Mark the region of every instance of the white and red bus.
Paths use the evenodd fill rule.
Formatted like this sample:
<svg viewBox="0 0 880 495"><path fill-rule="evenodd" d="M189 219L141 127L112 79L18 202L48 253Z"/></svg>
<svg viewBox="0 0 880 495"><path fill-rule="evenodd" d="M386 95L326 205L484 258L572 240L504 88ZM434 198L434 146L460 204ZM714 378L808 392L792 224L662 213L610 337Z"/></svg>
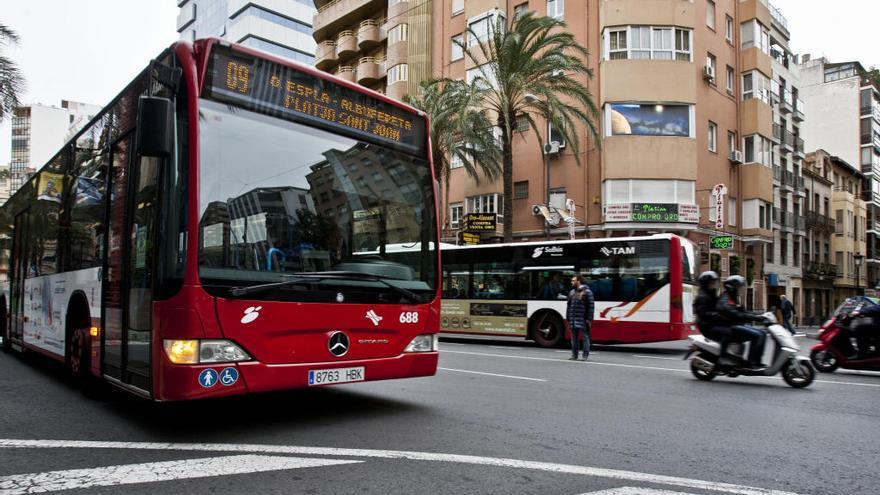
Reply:
<svg viewBox="0 0 880 495"><path fill-rule="evenodd" d="M433 375L436 371L440 304L438 234L426 117L414 109L301 64L214 39L176 43L156 59L0 209L0 231L10 281L0 300L0 334L4 348L39 353L66 363L71 372L85 379L99 379L156 401L205 398L327 384ZM390 249L390 245L407 245L417 256Z"/></svg>
<svg viewBox="0 0 880 495"><path fill-rule="evenodd" d="M585 278L595 297L595 315L591 335L594 343L644 343L683 339L696 331L692 309L695 293L695 249L689 240L671 234L658 234L653 236L466 246L442 246L443 298L441 313L441 332L463 334L525 337L547 347L558 346L569 337L564 323L571 276L577 273Z"/></svg>

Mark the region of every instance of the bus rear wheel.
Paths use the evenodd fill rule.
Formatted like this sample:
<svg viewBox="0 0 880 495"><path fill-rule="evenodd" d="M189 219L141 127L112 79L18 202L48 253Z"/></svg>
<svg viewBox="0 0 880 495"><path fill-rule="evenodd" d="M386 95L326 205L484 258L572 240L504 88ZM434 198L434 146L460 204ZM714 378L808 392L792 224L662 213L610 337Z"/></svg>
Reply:
<svg viewBox="0 0 880 495"><path fill-rule="evenodd" d="M564 341L565 335L565 326L563 320L557 316L552 314L540 315L535 319L530 332L531 338L539 345L543 347L550 348L560 347Z"/></svg>
<svg viewBox="0 0 880 495"><path fill-rule="evenodd" d="M73 377L79 379L84 378L89 374L90 359L90 355L87 344L88 338L88 329L74 329L71 334L67 344L67 359L66 361L68 370Z"/></svg>

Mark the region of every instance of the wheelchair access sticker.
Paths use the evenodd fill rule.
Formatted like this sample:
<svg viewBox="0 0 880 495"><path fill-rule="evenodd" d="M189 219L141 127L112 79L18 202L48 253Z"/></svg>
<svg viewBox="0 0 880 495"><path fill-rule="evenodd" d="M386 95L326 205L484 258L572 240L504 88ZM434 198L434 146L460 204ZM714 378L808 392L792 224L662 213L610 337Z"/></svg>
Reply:
<svg viewBox="0 0 880 495"><path fill-rule="evenodd" d="M229 367L221 370L219 379L221 384L225 386L230 386L237 382L238 378L238 373L236 369L232 367Z"/></svg>

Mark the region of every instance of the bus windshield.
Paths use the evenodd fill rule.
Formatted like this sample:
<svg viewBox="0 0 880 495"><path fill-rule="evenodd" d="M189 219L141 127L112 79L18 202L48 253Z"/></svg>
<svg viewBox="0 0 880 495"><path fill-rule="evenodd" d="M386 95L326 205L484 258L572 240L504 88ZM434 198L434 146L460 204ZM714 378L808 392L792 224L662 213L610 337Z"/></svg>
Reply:
<svg viewBox="0 0 880 495"><path fill-rule="evenodd" d="M387 283L377 283L376 277L419 295L423 303L433 299L436 285L435 223L432 204L433 185L428 162L404 152L202 98L199 113L200 165L199 189L200 237L199 268L206 290L215 295L232 298L231 288L281 282L303 273L361 272L365 277L314 277L312 282L281 284L276 289L251 293L248 298L300 301L321 301L340 292L340 285L357 295L346 301L379 302L398 302Z"/></svg>

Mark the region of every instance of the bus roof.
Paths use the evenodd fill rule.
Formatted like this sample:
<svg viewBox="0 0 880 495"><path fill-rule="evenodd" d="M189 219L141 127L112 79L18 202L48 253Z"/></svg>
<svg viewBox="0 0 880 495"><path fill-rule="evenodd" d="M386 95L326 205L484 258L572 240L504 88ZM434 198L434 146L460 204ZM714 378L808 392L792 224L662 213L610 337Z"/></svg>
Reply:
<svg viewBox="0 0 880 495"><path fill-rule="evenodd" d="M648 240L670 240L673 238L686 239L675 234L666 233L641 236L593 238L589 239L561 240L546 240L509 243L485 244L466 246L449 245L441 244L441 250L477 249L507 247L530 246L538 244L568 244L591 243L614 242L639 241Z"/></svg>

